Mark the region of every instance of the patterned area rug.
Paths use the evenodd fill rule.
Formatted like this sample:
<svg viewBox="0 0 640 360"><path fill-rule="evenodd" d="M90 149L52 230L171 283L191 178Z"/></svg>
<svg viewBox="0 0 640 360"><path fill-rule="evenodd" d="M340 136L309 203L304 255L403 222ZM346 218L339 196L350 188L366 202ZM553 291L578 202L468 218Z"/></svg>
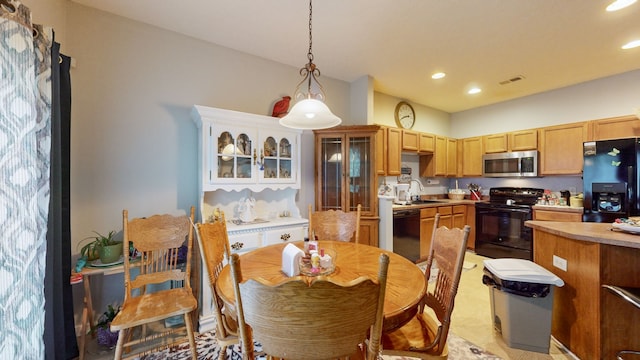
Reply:
<svg viewBox="0 0 640 360"><path fill-rule="evenodd" d="M499 357L487 352L475 345L459 337L450 332L448 339L449 349L449 359L454 360L502 360ZM220 348L217 343L214 331L201 334L196 338L199 360L219 359ZM142 360L176 360L189 359L190 355L189 344L185 342L174 347L146 355L140 358ZM240 345L236 345L227 349L226 360L242 360ZM262 352L261 344L255 343L255 350L258 355L255 359L260 360L265 360L266 356ZM414 358L384 355L383 360L409 360Z"/></svg>

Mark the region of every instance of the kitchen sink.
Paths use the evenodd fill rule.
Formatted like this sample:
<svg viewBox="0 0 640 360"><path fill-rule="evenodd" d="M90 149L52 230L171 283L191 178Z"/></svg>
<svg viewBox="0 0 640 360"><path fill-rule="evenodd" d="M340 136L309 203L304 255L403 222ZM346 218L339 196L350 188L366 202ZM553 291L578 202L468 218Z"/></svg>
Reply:
<svg viewBox="0 0 640 360"><path fill-rule="evenodd" d="M410 203L412 204L425 204L436 203L440 203L443 201L437 200L415 200Z"/></svg>

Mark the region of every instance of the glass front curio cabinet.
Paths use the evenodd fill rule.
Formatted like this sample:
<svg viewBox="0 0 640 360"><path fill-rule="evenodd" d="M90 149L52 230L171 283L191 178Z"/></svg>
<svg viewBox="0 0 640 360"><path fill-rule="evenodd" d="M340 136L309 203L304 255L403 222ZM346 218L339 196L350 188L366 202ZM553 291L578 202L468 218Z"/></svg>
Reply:
<svg viewBox="0 0 640 360"><path fill-rule="evenodd" d="M220 189L230 191L248 189L252 191L260 191L266 188L273 189L300 188L299 164L300 158L300 142L301 130L290 129L280 126L275 118L220 109L197 106L194 111L194 117L200 129L199 145L201 184L203 191L213 191Z"/></svg>
<svg viewBox="0 0 640 360"><path fill-rule="evenodd" d="M315 138L315 211L331 210L356 211L358 205L361 205L361 217L360 242L378 247L378 225L379 221L377 203L375 155L376 136L379 126L375 125L365 125L361 126L340 126L328 129L314 130Z"/></svg>

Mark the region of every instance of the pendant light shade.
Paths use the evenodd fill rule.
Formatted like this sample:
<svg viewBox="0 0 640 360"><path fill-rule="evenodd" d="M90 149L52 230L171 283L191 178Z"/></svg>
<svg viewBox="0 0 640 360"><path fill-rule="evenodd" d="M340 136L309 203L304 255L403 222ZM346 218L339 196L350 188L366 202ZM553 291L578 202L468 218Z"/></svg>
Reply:
<svg viewBox="0 0 640 360"><path fill-rule="evenodd" d="M289 128L304 129L321 129L328 128L339 125L341 123L341 119L332 113L325 103L319 100L313 99L305 99L296 103L287 115L279 120L280 124Z"/></svg>
<svg viewBox="0 0 640 360"><path fill-rule="evenodd" d="M320 76L320 71L313 62L312 45L312 2L310 0L309 9L309 48L307 56L309 61L299 72L304 78L297 86L293 98L297 102L285 117L280 118L279 123L283 126L291 128L308 130L329 128L340 124L342 120L331 112L327 105L324 102L325 96L323 88L316 78Z"/></svg>

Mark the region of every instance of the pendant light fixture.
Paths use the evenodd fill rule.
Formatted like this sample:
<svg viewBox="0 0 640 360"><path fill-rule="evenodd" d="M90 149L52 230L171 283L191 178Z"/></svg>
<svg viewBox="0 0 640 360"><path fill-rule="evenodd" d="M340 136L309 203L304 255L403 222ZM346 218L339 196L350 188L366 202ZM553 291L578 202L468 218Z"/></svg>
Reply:
<svg viewBox="0 0 640 360"><path fill-rule="evenodd" d="M279 123L286 127L300 129L320 129L332 127L338 125L343 121L340 118L333 114L324 101L326 97L322 86L317 79L320 75L320 71L313 62L312 45L312 1L310 0L309 5L309 48L307 56L309 61L304 67L300 69L300 75L304 77L302 81L297 85L293 98L296 102L288 114L280 119Z"/></svg>

